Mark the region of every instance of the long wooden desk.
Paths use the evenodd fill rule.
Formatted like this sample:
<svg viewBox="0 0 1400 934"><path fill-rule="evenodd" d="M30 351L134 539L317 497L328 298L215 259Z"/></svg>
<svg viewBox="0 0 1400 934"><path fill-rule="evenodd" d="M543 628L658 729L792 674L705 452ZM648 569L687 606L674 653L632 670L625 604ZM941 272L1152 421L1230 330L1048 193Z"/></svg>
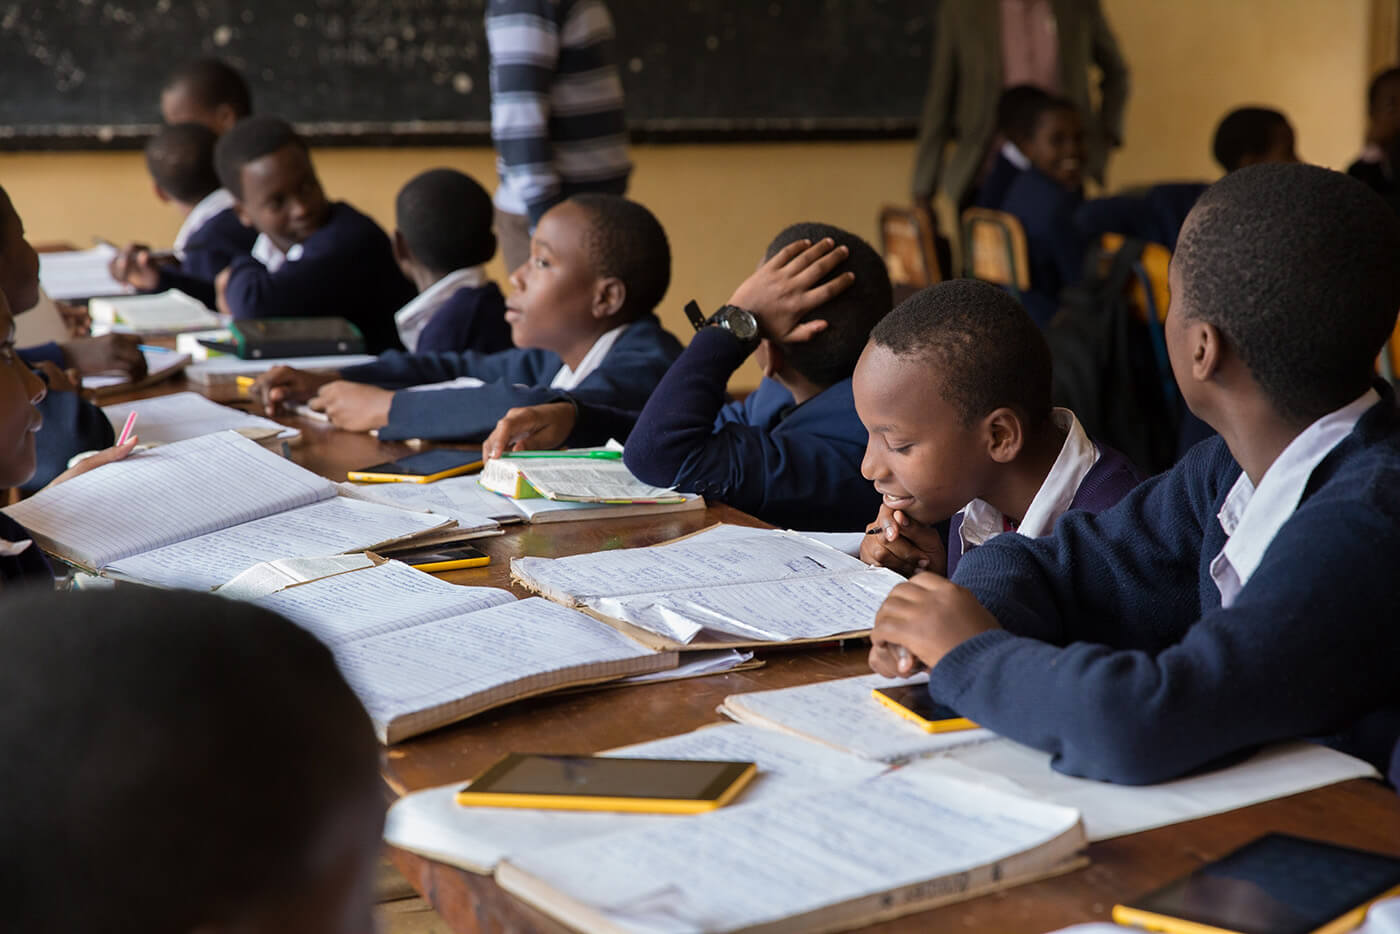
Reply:
<svg viewBox="0 0 1400 934"><path fill-rule="evenodd" d="M1400 856L1400 796L1377 782L1357 780L1225 814L1090 845L1091 866L1075 873L866 928L874 932L952 931L1039 932L1082 921L1105 920L1114 902L1144 893L1268 831L1285 831ZM679 733L722 719L714 711L725 695L866 673L865 647L857 645L767 654L766 668L695 679L529 699L385 749L383 769L386 784L394 795L469 778L507 751L587 753ZM750 517L723 506L670 517L518 526L477 543L494 558L490 567L454 572L446 577L457 583L509 587L509 557L524 555L559 556L593 550L655 544L718 522L759 524ZM559 932L567 929L504 892L488 877L472 874L390 847L392 861L456 932ZM291 448L294 461L338 481L351 469L405 455L410 447L334 430L306 419L287 419L304 433L302 442ZM186 388L180 380L131 395L135 398Z"/></svg>

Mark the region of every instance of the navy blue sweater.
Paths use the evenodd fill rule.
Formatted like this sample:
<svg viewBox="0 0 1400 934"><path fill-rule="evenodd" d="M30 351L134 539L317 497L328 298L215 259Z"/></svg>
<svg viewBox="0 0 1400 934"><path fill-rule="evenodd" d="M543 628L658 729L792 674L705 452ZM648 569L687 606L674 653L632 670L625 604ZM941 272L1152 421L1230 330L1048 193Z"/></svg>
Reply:
<svg viewBox="0 0 1400 934"><path fill-rule="evenodd" d="M332 206L325 225L303 241L300 259L285 262L274 274L252 256L240 256L231 262L225 300L235 318L334 316L347 318L362 331L368 352L376 353L401 347L393 317L395 312L415 296L416 290L403 276L394 259L389 239L374 221L341 201Z"/></svg>
<svg viewBox="0 0 1400 934"><path fill-rule="evenodd" d="M110 422L98 406L81 398L78 393L49 391L37 407L43 418L43 426L36 435L36 469L30 479L20 486L23 491L30 492L40 489L66 469L68 460L77 453L109 447L115 442L115 436ZM19 350L20 358L31 367L46 359L61 368L65 366L64 352L56 342Z"/></svg>
<svg viewBox="0 0 1400 934"><path fill-rule="evenodd" d="M1116 233L1157 243L1174 251L1179 232L1189 211L1208 186L1204 183L1169 183L1154 186L1141 195L1122 195L1095 199L1084 202L1074 214L1075 222L1081 234L1092 241L1107 233Z"/></svg>
<svg viewBox="0 0 1400 934"><path fill-rule="evenodd" d="M649 400L629 434L624 430L627 416L581 404L579 434L597 440L603 428L626 440L625 463L640 479L658 486L671 486L731 505L775 525L800 529L862 530L879 507L879 496L859 472L868 436L854 410L850 379L841 381L798 406L784 387L768 378L742 402L726 402L726 382L748 355L742 343L724 329L706 328L698 332Z"/></svg>
<svg viewBox="0 0 1400 934"><path fill-rule="evenodd" d="M183 258L177 266L159 266L159 279L155 292L175 288L201 301L213 309L216 303L214 279L237 258L248 256L257 237L257 231L241 222L232 208L228 208L215 215L190 235L185 246Z"/></svg>
<svg viewBox="0 0 1400 934"><path fill-rule="evenodd" d="M558 399L561 393L548 385L564 363L558 355L547 350L515 348L491 354L476 352L408 354L397 350L383 354L376 362L343 369L341 378L396 389L472 376L487 383L482 387L394 393L388 425L379 430L380 439L480 440L487 436L509 408L533 405ZM577 399L636 410L642 407L682 347L652 314L634 321L617 339L601 363L572 393Z"/></svg>
<svg viewBox="0 0 1400 934"><path fill-rule="evenodd" d="M1400 420L1393 393L1385 388L1383 398L1313 472L1296 512L1281 528L1231 607L1224 609L1208 568L1227 540L1216 514L1241 470L1220 438L1203 441L1170 471L1144 483L1116 506L1097 515L1071 512L1043 539L1002 535L965 556L956 576L1006 628L979 634L953 650L930 672L931 695L1005 736L1053 754L1055 768L1068 774L1131 784L1162 782L1274 741L1313 737L1388 768L1400 729L1400 626L1395 625L1394 559L1400 552Z"/></svg>
<svg viewBox="0 0 1400 934"><path fill-rule="evenodd" d="M419 335L416 347L416 353L449 352L472 350L488 353L512 349L511 328L505 320L505 300L498 286L491 281L479 287L467 286L454 291L434 313Z"/></svg>
<svg viewBox="0 0 1400 934"><path fill-rule="evenodd" d="M1068 191L1034 167L1018 174L1008 187L999 209L1017 216L1026 234L1031 288L1023 297L1023 302L1031 316L1043 327L1058 309L1060 293L1065 286L1075 284L1081 276L1087 241L1075 226L1074 215L1082 200L1081 193Z"/></svg>

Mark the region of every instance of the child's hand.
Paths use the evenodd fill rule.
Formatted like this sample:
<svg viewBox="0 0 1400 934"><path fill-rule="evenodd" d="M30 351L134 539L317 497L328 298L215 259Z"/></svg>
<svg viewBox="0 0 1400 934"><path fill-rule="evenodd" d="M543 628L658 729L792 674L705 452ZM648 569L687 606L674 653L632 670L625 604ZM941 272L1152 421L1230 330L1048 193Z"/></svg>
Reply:
<svg viewBox="0 0 1400 934"><path fill-rule="evenodd" d="M76 370L64 370L55 365L52 361L46 360L40 362L33 368L41 374L47 386L48 392L77 392L81 390L81 378Z"/></svg>
<svg viewBox="0 0 1400 934"><path fill-rule="evenodd" d="M882 504L876 521L868 527L860 549L860 559L868 564L887 567L906 576L922 571L930 571L940 575L946 574L947 560L946 547L935 529L917 522L900 510L891 510Z"/></svg>
<svg viewBox="0 0 1400 934"><path fill-rule="evenodd" d="M53 301L61 319L71 338L82 338L90 335L91 327L91 318L85 306L73 304L61 301Z"/></svg>
<svg viewBox="0 0 1400 934"><path fill-rule="evenodd" d="M113 278L143 290L153 290L159 285L159 269L148 246L133 243L122 249L109 265L109 271Z"/></svg>
<svg viewBox="0 0 1400 934"><path fill-rule="evenodd" d="M394 392L371 385L341 380L336 380L323 385L309 404L313 410L326 413L334 427L350 431L368 431L388 425L390 410Z"/></svg>
<svg viewBox="0 0 1400 934"><path fill-rule="evenodd" d="M124 459L131 454L139 442L139 438L133 433L124 444L113 446L85 457L80 461L54 478L44 489L55 486L109 463Z"/></svg>
<svg viewBox="0 0 1400 934"><path fill-rule="evenodd" d="M75 339L61 345L67 366L84 375L93 375L117 372L124 374L134 381L144 378L147 372L146 360L140 349L138 337L128 334L108 334L100 337Z"/></svg>
<svg viewBox="0 0 1400 934"><path fill-rule="evenodd" d="M823 319L799 324L801 318L850 286L855 274L847 272L823 284L816 284L846 259L849 251L845 246L836 246L834 240L827 238L814 244L807 240L795 241L780 250L739 286L728 303L747 310L755 316L762 336L780 343L799 343L810 339L828 325Z"/></svg>
<svg viewBox="0 0 1400 934"><path fill-rule="evenodd" d="M568 401L531 406L511 408L498 422L494 429L483 444L483 457L487 459L496 458L508 451L555 448L563 445L577 422L577 413L573 404Z"/></svg>
<svg viewBox="0 0 1400 934"><path fill-rule="evenodd" d="M963 642L985 631L1000 628L996 620L970 592L935 574L922 573L893 588L877 613L871 636L872 644L869 659L872 670L887 677L907 677L915 672L919 663L932 669L947 654Z"/></svg>
<svg viewBox="0 0 1400 934"><path fill-rule="evenodd" d="M270 416L275 415L280 404L294 405L305 402L316 394L321 387L337 379L336 375L301 371L287 365L278 365L257 377L249 390L250 397Z"/></svg>

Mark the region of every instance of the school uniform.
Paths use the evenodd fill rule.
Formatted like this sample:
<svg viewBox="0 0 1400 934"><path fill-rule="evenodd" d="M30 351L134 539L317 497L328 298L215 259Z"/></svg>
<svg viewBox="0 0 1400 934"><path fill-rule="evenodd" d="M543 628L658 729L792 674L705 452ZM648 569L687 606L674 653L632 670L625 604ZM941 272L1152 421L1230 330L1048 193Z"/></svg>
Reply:
<svg viewBox="0 0 1400 934"><path fill-rule="evenodd" d="M159 292L174 288L194 297L213 309L216 302L213 280L237 257L249 255L258 234L253 228L242 224L233 208L234 196L222 187L211 193L193 207L177 232L173 246L178 265L162 265L158 267L158 283L154 291Z"/></svg>
<svg viewBox="0 0 1400 934"><path fill-rule="evenodd" d="M1020 174L1031 167L1030 161L1014 143L1005 140L999 149L986 176L976 190L974 206L999 210L1011 185Z"/></svg>
<svg viewBox="0 0 1400 934"><path fill-rule="evenodd" d="M1068 191L1033 167L1018 175L1009 186L999 209L1017 216L1026 234L1031 288L1022 297L1023 303L1037 324L1043 328L1058 309L1060 292L1066 286L1076 283L1081 276L1086 243L1074 222L1074 214L1082 202L1082 193Z"/></svg>
<svg viewBox="0 0 1400 934"><path fill-rule="evenodd" d="M333 316L347 318L362 331L368 352L376 353L400 347L393 314L415 296L415 289L401 273L395 261L389 239L374 221L344 202L332 204L324 226L283 254L264 236L259 236L250 254L232 260L225 298L234 318Z"/></svg>
<svg viewBox="0 0 1400 934"><path fill-rule="evenodd" d="M652 400L638 416L582 402L571 444L599 443L611 436L626 439L624 462L644 482L696 493L727 504L780 527L831 530L860 530L879 509L879 496L859 472L868 436L854 409L850 379L843 380L797 406L788 390L769 378L741 402L725 402L727 380L748 356L749 350L727 330L711 327L699 331L656 389Z"/></svg>
<svg viewBox="0 0 1400 934"><path fill-rule="evenodd" d="M107 448L115 442L115 435L110 422L98 406L83 399L78 393L49 391L37 407L43 419L43 427L35 434L36 464L34 475L19 487L26 492L37 491L67 469L67 463L76 453ZM60 345L51 343L18 350L22 360L33 369L42 361L49 361L61 368L66 364Z"/></svg>
<svg viewBox="0 0 1400 934"><path fill-rule="evenodd" d="M25 529L6 515L0 512L0 591L11 591L23 587L40 586L53 589L53 571L40 547L33 543Z"/></svg>
<svg viewBox="0 0 1400 934"><path fill-rule="evenodd" d="M1092 441L1073 412L1064 408L1054 408L1051 417L1057 427L1066 432L1066 438L1058 456L1019 524L1013 528L1002 513L984 500L974 500L952 518L949 525L946 576L951 579L963 556L972 550L1006 531L1013 531L1030 539L1050 534L1060 516L1072 508L1097 513L1115 504L1143 480L1143 476L1129 459L1110 447Z"/></svg>
<svg viewBox="0 0 1400 934"><path fill-rule="evenodd" d="M1080 205L1074 216L1076 226L1083 237L1091 242L1105 234L1116 233L1162 245L1174 251L1181 227L1194 204L1209 186L1204 183L1169 183L1154 186L1141 195L1125 195L1088 200Z"/></svg>
<svg viewBox="0 0 1400 934"><path fill-rule="evenodd" d="M455 270L427 288L394 315L395 327L404 346L409 352L450 352L472 350L488 353L509 349L513 346L509 324L505 320L505 301L500 289L485 277L484 270L480 266Z"/></svg>
<svg viewBox="0 0 1400 934"><path fill-rule="evenodd" d="M490 354L473 351L409 354L395 350L381 355L377 361L341 370L341 378L395 389L388 424L378 430L380 439L480 440L486 437L509 408L549 402L566 391L581 399L633 410L640 410L672 362L679 356L682 345L649 314L600 336L575 371L551 350L515 348ZM430 389L408 389L456 381L479 383Z"/></svg>
<svg viewBox="0 0 1400 934"><path fill-rule="evenodd" d="M1069 512L1046 539L1000 536L964 557L956 577L1005 628L979 634L950 651L929 674L931 695L1008 738L1053 753L1053 767L1068 774L1131 784L1155 783L1218 764L1267 743L1310 737L1388 768L1400 730L1399 627L1394 625L1393 555L1400 553L1400 418L1392 389L1380 383L1361 398L1313 423L1283 451L1255 488L1219 437L1199 444L1173 470L1145 482L1116 506L1096 515Z"/></svg>

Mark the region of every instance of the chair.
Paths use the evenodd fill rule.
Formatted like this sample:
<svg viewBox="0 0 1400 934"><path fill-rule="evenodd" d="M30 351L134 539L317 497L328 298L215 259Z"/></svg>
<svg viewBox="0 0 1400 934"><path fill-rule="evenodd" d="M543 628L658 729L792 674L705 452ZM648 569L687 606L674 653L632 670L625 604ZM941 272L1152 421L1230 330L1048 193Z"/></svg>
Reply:
<svg viewBox="0 0 1400 934"><path fill-rule="evenodd" d="M1397 326L1378 356L1377 365L1378 372L1390 382L1395 383L1400 376L1400 322Z"/></svg>
<svg viewBox="0 0 1400 934"><path fill-rule="evenodd" d="M910 293L942 281L944 276L938 257L936 239L936 222L928 205L917 204L909 208L887 205L880 211L878 219L881 239L882 253L892 285L899 291Z"/></svg>
<svg viewBox="0 0 1400 934"><path fill-rule="evenodd" d="M965 271L968 276L1000 285L1010 290L1018 299L1030 289L1030 276L1026 238L1023 227L1015 216L1005 212L990 209L973 207L965 210L962 215L964 260Z"/></svg>
<svg viewBox="0 0 1400 934"><path fill-rule="evenodd" d="M1133 265L1134 279L1128 290L1128 301L1135 314L1147 327L1163 391L1163 398L1175 404L1180 396L1171 368L1166 345L1164 324L1169 304L1168 270L1171 256L1171 251L1159 243L1144 243L1141 253ZM1120 234L1104 234L1100 241L1101 255L1106 261L1125 245L1126 238Z"/></svg>

